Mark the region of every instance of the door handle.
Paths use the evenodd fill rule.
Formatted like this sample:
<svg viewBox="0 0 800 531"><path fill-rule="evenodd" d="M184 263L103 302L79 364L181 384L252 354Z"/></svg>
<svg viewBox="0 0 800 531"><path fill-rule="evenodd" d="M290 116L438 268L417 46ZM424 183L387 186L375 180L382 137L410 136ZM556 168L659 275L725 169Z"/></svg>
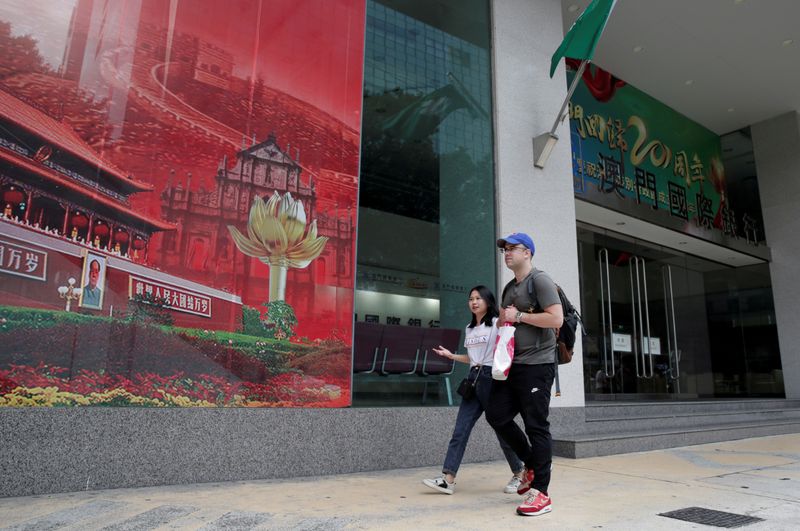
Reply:
<svg viewBox="0 0 800 531"><path fill-rule="evenodd" d="M670 378L677 381L680 377L680 363L674 304L674 293L672 277L672 268L668 265L662 266L662 277L664 289L664 297L666 321L667 345L668 358L670 369ZM673 365L673 353L674 352L675 361Z"/></svg>
<svg viewBox="0 0 800 531"><path fill-rule="evenodd" d="M650 328L646 270L645 259L635 255L629 258L629 264L633 321L633 347L637 378L652 378L654 374L653 358L650 354ZM641 354L641 368L638 362ZM649 373L648 370L648 357L649 359ZM644 291L644 298L641 296ZM642 340L646 338L646 342Z"/></svg>
<svg viewBox="0 0 800 531"><path fill-rule="evenodd" d="M601 311L602 328L604 336L603 343L604 371L606 375L611 377L615 376L614 340L613 339L613 323L611 299L611 293L608 250L603 248L598 251L598 258L600 273ZM608 359L609 349L607 342L610 346L611 370L609 371ZM606 304L607 302L608 322L608 327L606 327ZM607 289L608 295L606 300L606 291Z"/></svg>

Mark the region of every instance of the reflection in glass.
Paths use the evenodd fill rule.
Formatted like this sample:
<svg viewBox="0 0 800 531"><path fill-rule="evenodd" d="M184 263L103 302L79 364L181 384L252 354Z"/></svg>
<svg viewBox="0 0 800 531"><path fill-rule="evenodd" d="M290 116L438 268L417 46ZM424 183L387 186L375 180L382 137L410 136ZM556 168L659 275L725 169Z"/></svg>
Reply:
<svg viewBox="0 0 800 531"><path fill-rule="evenodd" d="M460 368L442 367L430 348L437 333L450 350L463 349L464 307L469 287L479 284L494 285L494 204L488 1L483 0L431 2L368 1L367 12L359 212L358 261L355 307L356 319L354 405L447 405L455 401L451 382L458 381ZM399 330L405 339L401 346L395 336ZM375 324L371 329L359 323Z"/></svg>

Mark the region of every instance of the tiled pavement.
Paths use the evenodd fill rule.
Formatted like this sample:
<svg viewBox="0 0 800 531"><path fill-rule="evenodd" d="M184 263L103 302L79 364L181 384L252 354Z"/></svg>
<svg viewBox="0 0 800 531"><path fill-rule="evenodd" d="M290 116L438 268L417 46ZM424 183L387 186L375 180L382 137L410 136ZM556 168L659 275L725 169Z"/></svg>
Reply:
<svg viewBox="0 0 800 531"><path fill-rule="evenodd" d="M267 529L308 530L371 529L557 529L650 530L715 529L709 526L662 517L658 514L692 506L758 517L764 520L744 527L749 530L800 530L800 433L648 452L574 460L556 458L550 492L555 510L541 517L519 517L514 511L521 497L501 493L510 475L503 461L462 465L454 496L441 495L422 486L421 479L439 474L437 469L407 469L324 477L109 490L0 499L0 530L107 530L124 531L160 529L223 530Z"/></svg>

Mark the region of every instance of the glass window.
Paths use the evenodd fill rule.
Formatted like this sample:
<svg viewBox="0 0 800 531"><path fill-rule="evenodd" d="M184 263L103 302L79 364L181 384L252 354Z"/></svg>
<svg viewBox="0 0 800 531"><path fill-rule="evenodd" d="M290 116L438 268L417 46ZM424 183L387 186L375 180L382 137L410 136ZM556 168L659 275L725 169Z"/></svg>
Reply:
<svg viewBox="0 0 800 531"><path fill-rule="evenodd" d="M368 1L366 35L355 313L353 405L445 405L457 402L453 382L459 381L467 365L452 368L429 348L437 343L463 353L463 331L471 316L467 306L468 290L475 285L495 286L494 229L494 190L488 0L429 1Z"/></svg>
<svg viewBox="0 0 800 531"><path fill-rule="evenodd" d="M784 396L784 390L768 263L736 268L580 223L578 233L583 319L588 334L583 337L585 390L589 400L630 399L687 399L728 397Z"/></svg>
<svg viewBox="0 0 800 531"><path fill-rule="evenodd" d="M711 360L714 377L715 396L735 397L740 396L784 396L784 387L769 268L766 263L742 268L718 270L706 276L707 293L706 298L709 330L716 340L711 342Z"/></svg>

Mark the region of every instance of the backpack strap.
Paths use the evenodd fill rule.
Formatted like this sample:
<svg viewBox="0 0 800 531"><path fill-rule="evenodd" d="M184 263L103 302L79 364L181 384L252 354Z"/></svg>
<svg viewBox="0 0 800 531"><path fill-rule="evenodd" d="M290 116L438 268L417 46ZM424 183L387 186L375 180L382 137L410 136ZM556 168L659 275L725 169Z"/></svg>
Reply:
<svg viewBox="0 0 800 531"><path fill-rule="evenodd" d="M558 367L559 367L557 356L557 350L556 353L556 359L554 365L555 394L556 398L561 396L561 392Z"/></svg>
<svg viewBox="0 0 800 531"><path fill-rule="evenodd" d="M542 309L539 304L535 289L534 280L539 275L543 274L543 272L539 270L534 270L532 274L528 277L527 284L527 289L529 297L535 310L541 311Z"/></svg>

